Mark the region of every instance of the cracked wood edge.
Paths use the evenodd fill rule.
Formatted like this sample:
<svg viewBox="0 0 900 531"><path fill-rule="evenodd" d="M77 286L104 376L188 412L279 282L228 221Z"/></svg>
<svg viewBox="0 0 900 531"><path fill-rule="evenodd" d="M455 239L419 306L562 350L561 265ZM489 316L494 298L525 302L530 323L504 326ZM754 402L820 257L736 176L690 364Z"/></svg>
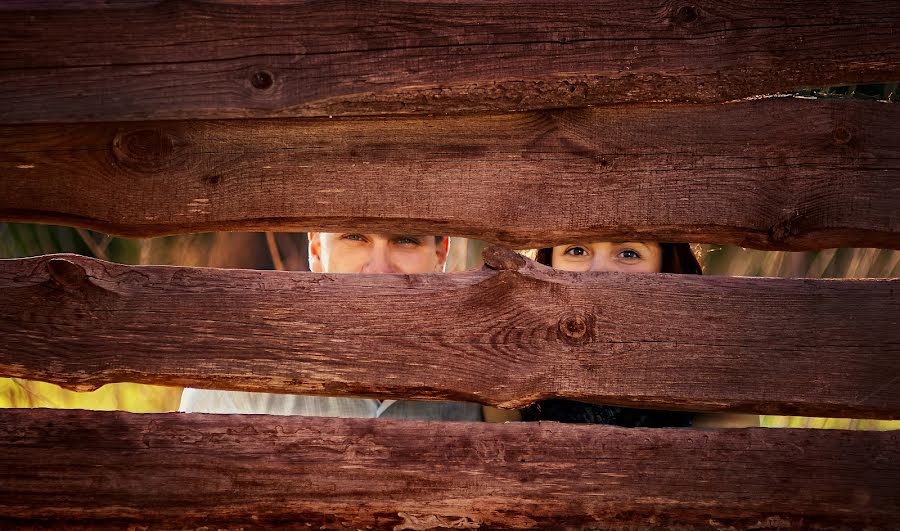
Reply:
<svg viewBox="0 0 900 531"><path fill-rule="evenodd" d="M215 230L344 230L397 231L465 236L522 247L569 243L574 240L644 240L728 244L765 249L800 250L840 247L900 248L900 157L900 105L874 102L773 99L722 105L656 105L477 116L320 120L157 122L0 127L0 220L68 224L116 234L141 237Z"/></svg>
<svg viewBox="0 0 900 531"><path fill-rule="evenodd" d="M743 429L736 430L638 429L551 423L516 423L498 424L297 417L28 410L0 410L0 525L9 526L59 525L76 528L111 525L297 527L313 524L329 529L426 529L449 524L457 528L591 528L622 525L714 529L786 527L792 528L822 525L832 529L893 526L900 514L900 432L856 432L839 430Z"/></svg>
<svg viewBox="0 0 900 531"><path fill-rule="evenodd" d="M0 85L0 123L36 123L360 115L518 111L592 106L615 103L680 102L720 102L811 87L888 82L900 80L900 46L896 38L900 8L896 3L876 1L773 0L761 6L713 0L677 2L622 2L608 0L574 3L562 0L433 3L429 2L384 2L364 16L341 2L298 3L231 1L226 5L195 2L133 2L109 5L87 0L60 3L46 0L0 3Z"/></svg>
<svg viewBox="0 0 900 531"><path fill-rule="evenodd" d="M607 404L656 408L866 418L900 418L900 363L896 333L900 304L895 292L898 280L814 280L733 278L659 274L567 273L516 258L489 257L494 269L458 274L386 275L342 275L157 266L124 266L73 255L53 255L0 262L0 375L49 381L74 389L91 389L110 382L126 381L153 384L322 395L462 400L513 408L544 398L561 397Z"/></svg>

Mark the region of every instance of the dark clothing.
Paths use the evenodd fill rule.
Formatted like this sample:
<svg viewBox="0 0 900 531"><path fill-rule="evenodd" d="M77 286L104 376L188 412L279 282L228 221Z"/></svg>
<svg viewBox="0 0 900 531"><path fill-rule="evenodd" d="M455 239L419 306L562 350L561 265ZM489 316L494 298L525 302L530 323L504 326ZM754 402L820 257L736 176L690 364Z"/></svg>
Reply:
<svg viewBox="0 0 900 531"><path fill-rule="evenodd" d="M582 423L603 424L627 427L691 427L693 422L694 413L656 410L647 410L613 406L596 405L573 401L552 399L536 402L521 411L523 421L555 421L565 423Z"/></svg>

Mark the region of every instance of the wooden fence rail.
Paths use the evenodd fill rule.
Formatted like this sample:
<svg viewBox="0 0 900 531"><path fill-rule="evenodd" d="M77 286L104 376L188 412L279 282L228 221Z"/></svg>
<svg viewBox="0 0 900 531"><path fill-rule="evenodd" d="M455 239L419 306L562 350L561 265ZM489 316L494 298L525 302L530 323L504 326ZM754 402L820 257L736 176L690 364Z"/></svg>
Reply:
<svg viewBox="0 0 900 531"><path fill-rule="evenodd" d="M379 420L184 414L141 415L76 411L0 410L0 526L66 523L67 528L106 526L272 527L419 530L441 528L453 529L663 527L718 529L894 527L900 508L900 432L865 432L755 429L733 430L641 429L535 423L502 425Z"/></svg>
<svg viewBox="0 0 900 531"><path fill-rule="evenodd" d="M900 248L900 106L873 102L775 99L724 105L658 105L499 115L376 119L158 122L0 127L0 219L72 224L132 237L207 230L244 229L406 230L467 236L525 246L542 243L566 243L575 238L709 242L793 250L844 246Z"/></svg>
<svg viewBox="0 0 900 531"><path fill-rule="evenodd" d="M842 246L900 247L900 106L870 102L753 97L833 84L896 82L900 77L900 3L869 0L775 0L750 7L720 0L672 1L383 1L360 8L348 2L8 0L0 9L0 220L65 223L134 237L224 229L406 231L475 237L522 247L586 240L641 239L735 244L766 249L800 250ZM82 391L117 381L321 395L463 400L516 408L548 396L652 408L900 419L900 279L840 281L563 272L540 266L504 248L490 247L484 270L452 275L344 275L119 265L67 254L0 261L0 375L49 381ZM629 429L537 423L503 425L289 417L0 410L0 526L181 526L426 529L651 527L770 528L896 526L900 512L900 433L765 430Z"/></svg>
<svg viewBox="0 0 900 531"><path fill-rule="evenodd" d="M715 410L868 418L900 418L900 343L896 342L900 310L896 279L846 281L691 277L676 275L574 274L551 269L493 247L486 255L494 270L445 275L344 275L119 265L68 254L0 262L0 375L37 379L84 390L117 381L315 394L467 400L518 408L542 397L560 396L612 404L678 409Z"/></svg>
<svg viewBox="0 0 900 531"><path fill-rule="evenodd" d="M69 122L199 118L285 117L360 114L525 110L658 101L715 102L806 87L852 83L892 82L900 79L899 3L870 0L772 0L758 6L715 0L622 3L616 0L597 0L575 3L563 0L434 3L425 1L379 2L364 9L347 2L122 2L15 0L0 3L0 108L0 123Z"/></svg>

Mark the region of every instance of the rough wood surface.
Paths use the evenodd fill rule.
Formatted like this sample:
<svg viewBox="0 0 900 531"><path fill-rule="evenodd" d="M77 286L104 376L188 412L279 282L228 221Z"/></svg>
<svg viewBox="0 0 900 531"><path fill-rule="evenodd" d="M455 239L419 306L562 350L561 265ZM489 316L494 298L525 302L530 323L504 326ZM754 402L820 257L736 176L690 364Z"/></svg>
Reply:
<svg viewBox="0 0 900 531"><path fill-rule="evenodd" d="M512 268L456 274L392 275L345 275L154 266L130 267L66 254L0 262L0 375L50 381L80 390L115 381L313 394L465 400L518 408L540 398L558 396L610 404L696 410L717 410L865 418L900 418L899 280L807 280L704 277L651 274L565 273L530 262L496 258L493 265L512 264Z"/></svg>
<svg viewBox="0 0 900 531"><path fill-rule="evenodd" d="M133 237L195 231L241 229L405 230L460 235L524 246L540 243L566 243L576 238L709 242L772 249L847 247L900 248L900 105L871 102L773 99L724 105L655 105L465 117L168 122L0 127L0 219L72 224Z"/></svg>
<svg viewBox="0 0 900 531"><path fill-rule="evenodd" d="M548 109L612 103L657 101L714 102L808 87L900 80L900 3L869 0L774 0L755 5L721 0L621 2L617 0L460 1L308 2L71 1L15 0L0 3L0 123L69 122L163 119L316 116L362 114Z"/></svg>
<svg viewBox="0 0 900 531"><path fill-rule="evenodd" d="M0 410L0 524L7 526L61 523L74 527L148 525L152 528L262 526L337 529L392 529L396 530L532 528L562 529L585 528L771 529L893 527L900 515L900 432L867 432L755 429L731 430L640 429L536 423L490 424L257 416L163 414L147 415L80 411Z"/></svg>

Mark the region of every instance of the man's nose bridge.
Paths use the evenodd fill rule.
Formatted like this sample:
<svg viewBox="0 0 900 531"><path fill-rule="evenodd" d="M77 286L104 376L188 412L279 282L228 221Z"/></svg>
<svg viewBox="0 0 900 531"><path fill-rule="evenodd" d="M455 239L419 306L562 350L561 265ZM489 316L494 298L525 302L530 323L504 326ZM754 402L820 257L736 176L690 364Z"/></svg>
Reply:
<svg viewBox="0 0 900 531"><path fill-rule="evenodd" d="M376 273L385 272L391 272L391 266L389 262L388 244L383 242L377 241L373 244L367 265L367 271Z"/></svg>

